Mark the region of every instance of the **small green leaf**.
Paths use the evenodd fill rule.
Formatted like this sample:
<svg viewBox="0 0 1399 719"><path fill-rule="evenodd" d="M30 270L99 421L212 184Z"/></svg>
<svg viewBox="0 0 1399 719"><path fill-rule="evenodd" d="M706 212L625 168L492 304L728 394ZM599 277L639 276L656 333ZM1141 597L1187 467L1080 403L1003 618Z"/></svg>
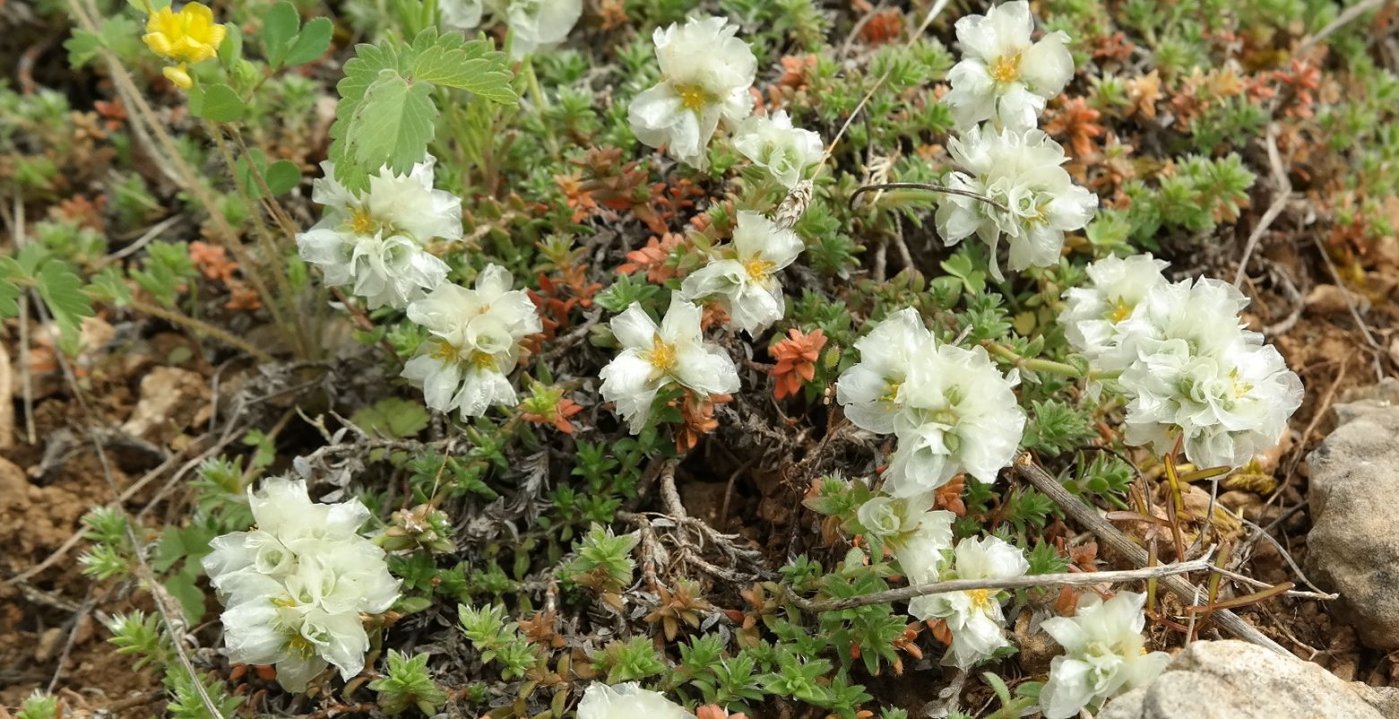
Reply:
<svg viewBox="0 0 1399 719"><path fill-rule="evenodd" d="M82 319L93 315L91 301L84 291L82 279L71 270L67 263L57 260L50 260L42 265L35 279L38 291L59 327L65 342L72 342L68 348L76 349L76 342L81 326Z"/></svg>
<svg viewBox="0 0 1399 719"><path fill-rule="evenodd" d="M260 35L264 56L273 67L281 67L284 62L292 43L295 39L300 25L299 14L294 5L286 0L282 0L271 7L263 17L263 25Z"/></svg>
<svg viewBox="0 0 1399 719"><path fill-rule="evenodd" d="M246 105L236 91L226 84L218 83L201 87L201 99L197 113L191 101L191 111L203 118L216 122L231 122L241 119L246 109ZM191 99L197 94L191 91Z"/></svg>
<svg viewBox="0 0 1399 719"><path fill-rule="evenodd" d="M132 298L131 291L121 271L114 267L108 266L92 277L87 291L96 299L120 307L129 304ZM3 291L3 285L0 285L0 291ZM0 308L0 314L3 314L3 308Z"/></svg>
<svg viewBox="0 0 1399 719"><path fill-rule="evenodd" d="M423 406L416 402L400 398L388 398L356 412L351 419L354 424L367 432L375 433L388 438L406 438L415 436L427 426L430 418Z"/></svg>
<svg viewBox="0 0 1399 719"><path fill-rule="evenodd" d="M18 300L22 290L18 282L24 278L28 275L16 260L10 257L0 257L0 317L14 317L19 313Z"/></svg>
<svg viewBox="0 0 1399 719"><path fill-rule="evenodd" d="M329 48L333 32L333 23L327 18L322 17L313 19L304 26L287 53L283 63L288 66L302 65L313 61L321 57Z"/></svg>
<svg viewBox="0 0 1399 719"><path fill-rule="evenodd" d="M98 34L79 29L75 29L69 39L63 43L68 52L70 65L75 69L80 68L92 60L103 46L103 41Z"/></svg>
<svg viewBox="0 0 1399 719"><path fill-rule="evenodd" d="M264 179L269 189L274 196L283 194L290 191L299 184L301 177L300 172L296 164L287 160L279 160L267 168Z"/></svg>
<svg viewBox="0 0 1399 719"><path fill-rule="evenodd" d="M227 34L218 49L218 57L221 64L224 68L230 70L234 68L243 57L243 38L241 30L237 25L231 23L227 26Z"/></svg>

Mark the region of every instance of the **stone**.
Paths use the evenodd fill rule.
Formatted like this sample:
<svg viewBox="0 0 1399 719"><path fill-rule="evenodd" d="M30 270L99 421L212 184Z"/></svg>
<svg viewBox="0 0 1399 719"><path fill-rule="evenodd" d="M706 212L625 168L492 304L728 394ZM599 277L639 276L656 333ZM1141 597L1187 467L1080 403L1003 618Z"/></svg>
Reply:
<svg viewBox="0 0 1399 719"><path fill-rule="evenodd" d="M160 444L166 444L194 424L208 407L211 391L201 374L175 367L158 366L151 369L142 379L140 386L140 398L130 417L123 425L122 430L132 436Z"/></svg>
<svg viewBox="0 0 1399 719"><path fill-rule="evenodd" d="M1284 718L1329 719L1392 719L1388 695L1370 687L1341 680L1318 665L1242 641L1197 641L1185 648L1156 680L1110 701L1096 719L1277 719Z"/></svg>
<svg viewBox="0 0 1399 719"><path fill-rule="evenodd" d="M1307 459L1310 473L1309 502L1314 524L1307 538L1308 552L1303 566L1311 579L1324 589L1341 594L1335 605L1337 616L1353 625L1364 644L1383 651L1399 650L1399 504L1393 500L1399 493L1399 381L1389 379L1348 403L1337 405L1338 427Z"/></svg>

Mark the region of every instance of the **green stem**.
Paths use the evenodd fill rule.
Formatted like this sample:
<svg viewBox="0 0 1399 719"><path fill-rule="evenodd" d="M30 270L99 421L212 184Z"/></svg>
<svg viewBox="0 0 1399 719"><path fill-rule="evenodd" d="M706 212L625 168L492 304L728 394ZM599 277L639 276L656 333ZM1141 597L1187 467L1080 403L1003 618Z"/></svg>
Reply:
<svg viewBox="0 0 1399 719"><path fill-rule="evenodd" d="M1017 368L1069 377L1099 380L1114 379L1119 376L1121 372L1113 371L1089 370L1086 374L1077 367L1066 363L1040 358L1025 358L1006 345L991 341L986 341L981 344L989 353L998 357L1012 362Z"/></svg>

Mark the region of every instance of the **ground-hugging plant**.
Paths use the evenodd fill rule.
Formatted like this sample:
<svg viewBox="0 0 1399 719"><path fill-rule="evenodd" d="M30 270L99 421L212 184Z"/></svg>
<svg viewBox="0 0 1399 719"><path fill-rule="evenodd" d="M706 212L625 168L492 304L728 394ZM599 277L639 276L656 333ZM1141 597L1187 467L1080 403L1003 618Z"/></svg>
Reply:
<svg viewBox="0 0 1399 719"><path fill-rule="evenodd" d="M350 51L306 5L144 6L91 18L69 47L75 59L103 58L133 104L145 88L198 116L205 146L161 154L231 256L157 243L136 261L89 274L82 235L57 229L0 262L0 315L37 303L75 348L83 316L124 304L278 366L339 388L299 407L316 445L279 459L286 438L248 431L249 465L213 461L200 471L190 516L155 536L117 506L89 514L85 573L107 581L136 578L176 617L205 611L200 566L224 611L199 637L220 643L223 660L183 656L192 637L168 616L127 615L110 624L118 647L160 665L177 715L229 715L241 700L212 672L227 664L275 667L247 711L431 713L449 705L492 717L759 716L789 712L846 717L901 716L885 677L949 668L923 699L953 717L967 711L961 688L1000 705L993 715L1072 716L1150 680L1166 662L1145 622L1182 633L1169 608L1125 587L1087 589L1062 577L1100 568L1053 500L1008 476L1017 461L1054 467L1077 498L1135 515L1170 538L1150 545L1164 568L1199 557L1224 535L1216 514L1185 515L1181 486L1241 469L1276 446L1303 397L1300 379L1244 319L1248 296L1219 278L1170 276L1172 247L1234 221L1254 179L1232 137L1252 121L1201 80L1176 95L1184 128L1146 122L1166 110L1077 5L1035 19L1027 2L1006 2L949 22L938 14L831 28L827 11L804 0L707 3L691 14L677 3L437 2L345 3L364 40ZM305 91L292 68L314 63L334 45L345 65L314 65L337 80L338 107L318 149L294 151L267 135L269 107ZM188 294L217 280L230 294L241 279L285 340L265 347L219 328ZM1171 165L1146 181L1093 119L1128 108ZM1063 647L1048 669L1008 682L997 674L1027 637L1041 634ZM1172 516L1158 520L1143 503L1153 471L1168 478ZM353 323L354 349L325 347L332 316ZM1189 84L1166 42L1156 61L1180 88ZM1205 39L1163 19L1177 49ZM146 24L145 55L129 46L137 14ZM1177 151L1170 131L1210 141ZM302 170L317 167L306 199L296 196ZM771 537L734 520L771 524ZM957 37L953 53L933 36Z"/></svg>

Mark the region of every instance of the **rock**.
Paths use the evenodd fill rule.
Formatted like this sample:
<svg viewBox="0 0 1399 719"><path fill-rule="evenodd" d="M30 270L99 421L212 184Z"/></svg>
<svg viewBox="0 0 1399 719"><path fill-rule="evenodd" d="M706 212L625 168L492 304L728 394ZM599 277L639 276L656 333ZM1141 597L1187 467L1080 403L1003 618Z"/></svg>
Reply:
<svg viewBox="0 0 1399 719"><path fill-rule="evenodd" d="M1344 682L1317 665L1241 641L1196 641L1183 650L1155 681L1112 700L1096 719L1275 719L1284 718L1331 719L1387 719L1390 697L1370 687Z"/></svg>
<svg viewBox="0 0 1399 719"><path fill-rule="evenodd" d="M140 400L121 430L131 435L161 444L167 443L195 423L207 410L211 392L202 374L174 367L153 367L142 379L140 386Z"/></svg>
<svg viewBox="0 0 1399 719"><path fill-rule="evenodd" d="M1355 627L1363 643L1386 652L1399 648L1399 504L1393 500L1399 493L1399 382L1391 379L1375 387L1366 397L1336 407L1341 425L1308 457L1310 473L1309 501L1314 523L1309 535L1305 568L1310 578L1321 586L1342 596L1336 605L1338 615Z"/></svg>

